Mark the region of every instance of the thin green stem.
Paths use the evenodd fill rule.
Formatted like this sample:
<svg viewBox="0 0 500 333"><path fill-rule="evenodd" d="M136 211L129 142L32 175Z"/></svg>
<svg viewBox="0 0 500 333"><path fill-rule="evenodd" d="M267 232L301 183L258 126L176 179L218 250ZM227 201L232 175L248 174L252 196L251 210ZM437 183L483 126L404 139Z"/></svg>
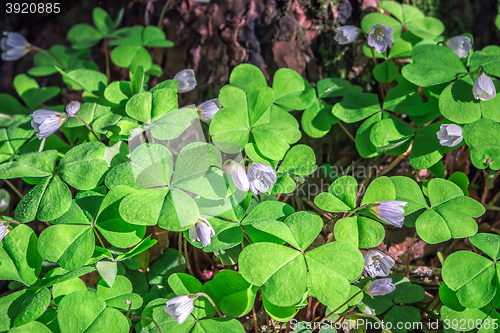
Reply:
<svg viewBox="0 0 500 333"><path fill-rule="evenodd" d="M483 170L483 171L485 175L485 187L482 198L481 202L484 206L486 203L486 201L489 190L491 186L491 184L493 184L498 176L500 175L500 170L498 170L490 180L487 172Z"/></svg>
<svg viewBox="0 0 500 333"><path fill-rule="evenodd" d="M42 152L44 148L44 143L45 145L46 138L43 138L41 141L39 149L39 152Z"/></svg>
<svg viewBox="0 0 500 333"><path fill-rule="evenodd" d="M93 225L93 229L94 233L97 237L103 249L105 249L105 247L102 240L99 235L97 231Z"/></svg>
<svg viewBox="0 0 500 333"><path fill-rule="evenodd" d="M92 129L80 116L77 115L73 115L70 117L74 117L78 119L83 122L83 123L87 128L91 133L92 131L92 133L98 141L100 141L99 137L97 135Z"/></svg>
<svg viewBox="0 0 500 333"><path fill-rule="evenodd" d="M14 223L20 225L21 223L15 220L2 220L4 221L10 224L10 223Z"/></svg>
<svg viewBox="0 0 500 333"><path fill-rule="evenodd" d="M384 175L386 174L396 166L411 152L412 148L413 140L410 144L410 145L406 152L400 155L392 161L390 165L379 174L379 177Z"/></svg>
<svg viewBox="0 0 500 333"><path fill-rule="evenodd" d="M331 236L328 238L325 244L326 244L330 243L333 239L334 237L334 233L332 232Z"/></svg>
<svg viewBox="0 0 500 333"><path fill-rule="evenodd" d="M259 331L258 326L257 317L255 307L255 302L254 305L252 307L252 312L254 323L254 329L256 333Z"/></svg>
<svg viewBox="0 0 500 333"><path fill-rule="evenodd" d="M415 242L417 236L417 232L415 232L412 238L410 245L408 249L407 259L406 266L406 276L409 280L410 269L409 269L411 257L412 249Z"/></svg>
<svg viewBox="0 0 500 333"><path fill-rule="evenodd" d="M134 316L133 315L128 317L131 319L136 319L152 321L155 325L158 331L158 333L162 333L162 332L159 326L154 319L148 317Z"/></svg>
<svg viewBox="0 0 500 333"><path fill-rule="evenodd" d="M382 330L388 330L386 331L391 332L390 330L385 327L381 321L377 317L373 315L369 315L360 313L353 313L351 314L355 316L366 317L371 318L375 320L379 323Z"/></svg>
<svg viewBox="0 0 500 333"><path fill-rule="evenodd" d="M220 317L224 317L223 315L217 307L215 303L206 293L200 292L198 293L196 293L196 295L197 297L202 296L209 300L209 301L215 309L218 314Z"/></svg>
<svg viewBox="0 0 500 333"><path fill-rule="evenodd" d="M187 268L191 275L194 276L194 273L191 267L190 260L189 262L189 257L187 249L187 241L185 237L184 239L184 254L186 265Z"/></svg>
<svg viewBox="0 0 500 333"><path fill-rule="evenodd" d="M339 316L339 318L334 322L337 323L340 319L341 323L341 327L342 325L342 324L345 319L350 314L351 314L352 311L360 305L358 304L357 304L353 306L346 312L341 316Z"/></svg>
<svg viewBox="0 0 500 333"><path fill-rule="evenodd" d="M24 196L20 193L17 189L9 180L5 179L4 181L6 182L9 187L11 187L12 191L13 190L22 200Z"/></svg>
<svg viewBox="0 0 500 333"><path fill-rule="evenodd" d="M36 46L30 44L32 48L33 49L46 55L56 62L59 66L60 67L64 69L65 66L55 57L51 54L48 50L42 49Z"/></svg>
<svg viewBox="0 0 500 333"><path fill-rule="evenodd" d="M129 306L128 310L126 314L127 317L130 315L132 303L130 299L127 299L126 302L126 304L130 305Z"/></svg>
<svg viewBox="0 0 500 333"><path fill-rule="evenodd" d="M485 186L481 200L481 204L485 205L485 203L489 190L490 184L489 175L487 171L485 170L483 170L483 174L485 179Z"/></svg>
<svg viewBox="0 0 500 333"><path fill-rule="evenodd" d="M326 316L325 317L321 322L323 322L323 320L325 320L333 314L337 312L339 310L344 306L347 304L358 295L364 291L362 290L360 290L351 297L343 303L338 307L331 312Z"/></svg>
<svg viewBox="0 0 500 333"><path fill-rule="evenodd" d="M162 9L159 20L158 24L158 28L161 28L164 17L167 9L171 1L172 0L167 0L167 1Z"/></svg>
<svg viewBox="0 0 500 333"><path fill-rule="evenodd" d="M363 205L365 206L361 206L355 209L349 213L346 217L346 218L351 217L360 210L363 209L368 208L368 205Z"/></svg>
<svg viewBox="0 0 500 333"><path fill-rule="evenodd" d="M246 240L251 244L252 244L252 242L246 232L240 224L241 229ZM242 243L243 245L243 242Z"/></svg>
<svg viewBox="0 0 500 333"><path fill-rule="evenodd" d="M221 168L221 169L225 169L224 168L227 164L232 162L234 161L234 162L239 164L239 163L235 161L231 159L227 159L227 161L226 159Z"/></svg>
<svg viewBox="0 0 500 333"><path fill-rule="evenodd" d="M375 56L373 47L370 47L371 52L373 61L374 61L374 65L377 66L377 61Z"/></svg>
<svg viewBox="0 0 500 333"><path fill-rule="evenodd" d="M181 232L179 232L178 243L178 251L179 259L178 257L179 263L179 270L182 264L182 241L183 233Z"/></svg>
<svg viewBox="0 0 500 333"><path fill-rule="evenodd" d="M12 121L15 121L14 118L11 117L5 114L1 114L0 112L0 118L4 118Z"/></svg>
<svg viewBox="0 0 500 333"><path fill-rule="evenodd" d="M355 139L352 135L342 123L341 121L337 123L339 124L339 125L348 136L354 143L356 143Z"/></svg>

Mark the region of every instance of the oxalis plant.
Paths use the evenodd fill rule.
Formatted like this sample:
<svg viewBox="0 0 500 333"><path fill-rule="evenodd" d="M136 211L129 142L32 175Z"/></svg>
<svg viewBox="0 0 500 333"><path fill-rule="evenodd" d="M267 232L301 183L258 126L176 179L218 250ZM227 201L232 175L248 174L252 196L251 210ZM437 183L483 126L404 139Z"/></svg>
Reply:
<svg viewBox="0 0 500 333"><path fill-rule="evenodd" d="M478 231L477 219L488 209L499 210L487 195L500 170L500 100L496 95L500 73L500 46L474 50L471 34L446 38L442 22L409 5L383 0L378 6L385 11L365 15L360 27L344 26L337 29L335 40L348 49L350 43L363 43L362 50L374 63L373 76L379 83L379 93L369 92L340 78L327 78L310 84L291 68L275 71L271 88L260 69L247 63L233 68L227 85L200 105L178 105L178 95L196 88L195 71L187 69L153 86L151 78L162 76L162 67L152 62L151 49L173 46L160 28L139 26L119 28L123 10L114 20L100 7L93 11L94 26L79 23L68 31L69 46L55 45L44 51L17 33L5 32L1 43L3 60L14 61L34 51L34 67L14 78L13 85L19 97L0 93L0 177L13 191L0 190L0 224L0 279L10 281L0 300L0 332L251 332L362 331L372 328L393 332L442 330L498 332L500 235ZM385 155L395 156L382 172L386 174L407 157L414 171L426 169L435 177L421 182L414 174L379 178L334 177L329 189L310 200L311 212L283 202L318 169L314 150L300 141L304 133L318 139L332 130L343 130L352 138L360 156L367 159ZM415 229L407 259L417 238L430 245L467 238L472 250L454 252L432 268L433 282L411 274L410 265L395 264L398 259L378 249L388 230ZM473 167L484 170L486 183L481 203L469 196L467 176L459 172L445 178L443 157L466 144ZM89 60L92 45L105 43L105 70ZM111 62L129 74L129 80L110 82ZM35 77L58 77L61 86L41 87ZM199 260L208 260L215 269L210 274L199 271ZM361 122L354 136L348 132L343 123ZM161 256L150 260L150 248L160 246ZM68 92L82 92L80 101L69 100ZM300 124L290 111L303 111ZM18 178L27 185L15 186L10 180ZM20 196L17 206L11 206L12 195Z"/></svg>

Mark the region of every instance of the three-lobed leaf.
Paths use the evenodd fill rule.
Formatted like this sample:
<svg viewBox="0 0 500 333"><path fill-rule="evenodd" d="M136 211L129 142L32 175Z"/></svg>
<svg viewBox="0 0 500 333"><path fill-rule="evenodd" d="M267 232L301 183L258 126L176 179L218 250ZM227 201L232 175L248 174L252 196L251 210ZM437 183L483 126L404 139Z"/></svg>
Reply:
<svg viewBox="0 0 500 333"><path fill-rule="evenodd" d="M480 203L473 199L463 195L463 191L456 185L452 182L442 179L436 178L428 182L427 189L431 209L425 210L418 218L415 225L417 232L422 239L428 243L434 244L445 241L451 238L463 238L471 236L477 233L478 227L473 217L478 217L485 213L485 208Z"/></svg>
<svg viewBox="0 0 500 333"><path fill-rule="evenodd" d="M466 74L467 71L460 59L452 50L446 47L438 45L422 45L413 49L412 54L412 63L403 67L402 74L407 80L419 86L426 87L454 80Z"/></svg>
<svg viewBox="0 0 500 333"><path fill-rule="evenodd" d="M343 241L336 241L302 254L298 251L277 244L267 243L257 243L247 246L240 255L240 269L243 277L254 286L261 286L262 295L272 304L283 307L291 306L299 302L308 288L311 288L315 296L324 304L337 304L347 299L349 292L349 283L355 280L363 269L363 262L362 255L353 244ZM327 281L336 280L334 287ZM310 283L306 284L307 279Z"/></svg>

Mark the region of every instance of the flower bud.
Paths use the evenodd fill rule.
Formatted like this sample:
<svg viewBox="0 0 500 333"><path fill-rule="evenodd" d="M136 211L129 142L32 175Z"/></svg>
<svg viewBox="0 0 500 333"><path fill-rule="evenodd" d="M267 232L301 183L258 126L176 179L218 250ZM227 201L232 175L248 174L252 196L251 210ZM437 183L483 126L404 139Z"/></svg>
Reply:
<svg viewBox="0 0 500 333"><path fill-rule="evenodd" d="M454 147L461 143L463 139L462 129L460 126L453 124L442 124L439 131L436 134L442 146Z"/></svg>
<svg viewBox="0 0 500 333"><path fill-rule="evenodd" d="M173 298L167 301L164 310L167 314L171 315L173 320L177 320L177 323L180 325L185 322L185 321L189 316L192 312L194 308L194 297L191 295L182 295Z"/></svg>
<svg viewBox="0 0 500 333"><path fill-rule="evenodd" d="M465 36L456 36L451 38L448 42L447 47L454 51L460 59L461 58L466 58L472 48L471 45L471 40L469 37Z"/></svg>
<svg viewBox="0 0 500 333"><path fill-rule="evenodd" d="M245 170L240 164L233 161L230 168L231 172L231 177L236 187L242 191L247 192L249 189L249 181L246 173Z"/></svg>
<svg viewBox="0 0 500 333"><path fill-rule="evenodd" d="M178 93L182 93L191 91L192 90L196 87L197 83L195 76L194 70L190 69L186 69L179 72L175 75L173 79L178 82Z"/></svg>
<svg viewBox="0 0 500 333"><path fill-rule="evenodd" d="M373 315L373 313L370 308L366 305L361 303L358 307L362 312L364 314L369 315Z"/></svg>
<svg viewBox="0 0 500 333"><path fill-rule="evenodd" d="M484 101L488 101L496 96L496 89L492 80L489 76L483 74L477 77L473 85L473 94L476 99Z"/></svg>
<svg viewBox="0 0 500 333"><path fill-rule="evenodd" d="M197 223L189 229L189 237L192 243L197 240L200 241L203 247L209 246L211 243L211 238L215 236L215 232L209 221L207 219L200 216Z"/></svg>
<svg viewBox="0 0 500 333"><path fill-rule="evenodd" d="M2 241L6 234L6 227L1 221L0 223L0 241Z"/></svg>
<svg viewBox="0 0 500 333"><path fill-rule="evenodd" d="M26 54L31 50L31 46L21 34L12 32L4 32L5 37L0 40L0 46L3 52L1 56L3 61L11 61L16 60L22 57Z"/></svg>
<svg viewBox="0 0 500 333"><path fill-rule="evenodd" d="M36 135L39 139L43 139L49 136L58 130L66 118L63 118L59 112L48 110L37 110L31 115L33 118L31 124L35 131Z"/></svg>
<svg viewBox="0 0 500 333"><path fill-rule="evenodd" d="M347 44L353 42L356 38L358 34L358 30L354 26L346 25L348 26L343 26L336 29L336 34L334 38L337 42L341 45Z"/></svg>
<svg viewBox="0 0 500 333"><path fill-rule="evenodd" d="M9 192L4 189L0 189L0 212L4 212L8 209L10 202L10 196Z"/></svg>
<svg viewBox="0 0 500 333"><path fill-rule="evenodd" d="M403 226L404 218L404 209L408 204L407 202L392 200L387 201L383 201L376 203L377 204L369 209L378 217L378 218L387 223L401 228Z"/></svg>
<svg viewBox="0 0 500 333"><path fill-rule="evenodd" d="M66 112L69 116L73 116L74 115L80 110L80 106L81 106L80 102L76 101L71 101L66 107Z"/></svg>
<svg viewBox="0 0 500 333"><path fill-rule="evenodd" d="M219 101L218 98L216 98L204 102L200 104L197 108L199 118L204 121L208 123L211 122L215 114L219 111L221 106Z"/></svg>
<svg viewBox="0 0 500 333"><path fill-rule="evenodd" d="M392 282L392 278L382 278L384 279L380 279L372 281L366 286L366 293L371 296L382 296L390 293L394 291L396 287L395 286Z"/></svg>

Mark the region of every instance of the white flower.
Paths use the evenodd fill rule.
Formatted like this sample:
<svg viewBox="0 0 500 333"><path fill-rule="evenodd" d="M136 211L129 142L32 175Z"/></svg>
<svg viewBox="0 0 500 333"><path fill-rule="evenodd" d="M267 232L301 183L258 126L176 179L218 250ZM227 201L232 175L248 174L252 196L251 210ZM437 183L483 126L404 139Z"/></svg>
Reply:
<svg viewBox="0 0 500 333"><path fill-rule="evenodd" d="M1 56L3 61L11 61L16 60L22 57L26 54L31 50L31 46L21 34L12 32L4 32L5 37L1 39L0 44L2 51L4 51Z"/></svg>
<svg viewBox="0 0 500 333"><path fill-rule="evenodd" d="M373 296L382 296L390 293L394 291L396 287L395 286L392 282L392 278L382 278L384 279L380 279L372 281L366 286L366 291L368 295Z"/></svg>
<svg viewBox="0 0 500 333"><path fill-rule="evenodd" d="M80 102L76 101L71 101L66 107L66 111L69 116L73 116L74 115L80 110L80 106L81 106Z"/></svg>
<svg viewBox="0 0 500 333"><path fill-rule="evenodd" d="M363 313L369 315L373 315L373 313L370 308L366 305L361 303L358 307L362 312Z"/></svg>
<svg viewBox="0 0 500 333"><path fill-rule="evenodd" d="M401 228L403 226L404 218L404 209L408 204L407 202L391 200L387 201L383 201L376 203L376 205L370 208L371 210L378 218L387 223Z"/></svg>
<svg viewBox="0 0 500 333"><path fill-rule="evenodd" d="M364 267L367 273L372 277L382 276L385 277L389 275L391 268L395 265L395 260L389 256L377 250L370 250L365 253L364 258Z"/></svg>
<svg viewBox="0 0 500 333"><path fill-rule="evenodd" d="M394 41L393 36L394 29L389 26L381 24L376 24L378 25L373 26L369 33L368 40L368 45L375 48L377 52L381 53L385 51L387 47L392 45Z"/></svg>
<svg viewBox="0 0 500 333"><path fill-rule="evenodd" d="M1 200L0 198L0 212L3 212L7 210L9 203L6 199L2 198Z"/></svg>
<svg viewBox="0 0 500 333"><path fill-rule="evenodd" d="M477 77L473 85L473 94L475 98L484 101L488 101L496 96L496 90L492 80L488 75L482 74L481 76Z"/></svg>
<svg viewBox="0 0 500 333"><path fill-rule="evenodd" d="M204 102L200 104L197 108L198 113L198 117L202 120L206 122L211 122L211 121L215 114L219 111L221 106L219 101L218 98L216 98Z"/></svg>
<svg viewBox="0 0 500 333"><path fill-rule="evenodd" d="M189 229L189 237L192 242L199 240L203 247L209 246L211 243L211 238L215 236L215 232L213 228L208 220L200 216L197 223Z"/></svg>
<svg viewBox="0 0 500 333"><path fill-rule="evenodd" d="M61 117L61 113L55 111L45 110L37 110L31 115L33 118L31 124L35 131L38 138L43 139L49 136L58 130L66 118Z"/></svg>
<svg viewBox="0 0 500 333"><path fill-rule="evenodd" d="M246 173L244 168L240 164L233 161L230 168L231 172L231 177L236 187L242 191L247 192L249 189L249 181Z"/></svg>
<svg viewBox="0 0 500 333"><path fill-rule="evenodd" d="M0 241L2 241L6 234L6 227L1 221L0 223Z"/></svg>
<svg viewBox="0 0 500 333"><path fill-rule="evenodd" d="M179 325L183 323L189 316L192 312L194 308L194 297L191 295L181 295L183 296L178 296L171 299L167 301L164 310L167 314L171 315L173 320L176 320Z"/></svg>
<svg viewBox="0 0 500 333"><path fill-rule="evenodd" d="M182 93L191 91L192 90L196 87L197 83L195 76L194 70L190 69L186 69L179 72L175 75L173 79L178 82L178 93Z"/></svg>
<svg viewBox="0 0 500 333"><path fill-rule="evenodd" d="M345 26L343 26L336 29L336 34L334 38L337 42L341 45L347 44L353 42L356 38L358 34L358 31L356 27L349 25Z"/></svg>
<svg viewBox="0 0 500 333"><path fill-rule="evenodd" d="M276 174L273 168L264 163L255 163L250 166L247 174L249 182L249 187L252 192L257 195L259 192L264 193L268 191L276 182L277 178Z"/></svg>
<svg viewBox="0 0 500 333"><path fill-rule="evenodd" d="M447 47L454 51L460 59L461 58L466 58L468 54L471 50L472 49L471 44L471 40L469 37L465 36L456 36L451 38L448 42Z"/></svg>
<svg viewBox="0 0 500 333"><path fill-rule="evenodd" d="M0 189L0 212L4 212L8 209L10 202L10 194L4 189Z"/></svg>
<svg viewBox="0 0 500 333"><path fill-rule="evenodd" d="M462 130L460 126L453 124L442 124L439 131L437 133L437 138L439 139L442 146L454 147L461 143L463 139Z"/></svg>

